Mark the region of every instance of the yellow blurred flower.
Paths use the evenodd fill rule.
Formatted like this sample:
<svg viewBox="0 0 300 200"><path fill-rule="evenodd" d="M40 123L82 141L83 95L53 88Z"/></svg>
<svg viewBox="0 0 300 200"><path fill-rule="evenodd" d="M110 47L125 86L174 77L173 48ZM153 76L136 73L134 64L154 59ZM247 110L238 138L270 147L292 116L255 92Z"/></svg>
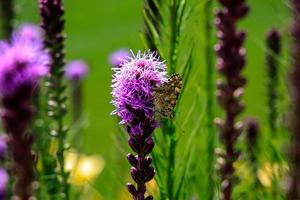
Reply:
<svg viewBox="0 0 300 200"><path fill-rule="evenodd" d="M272 164L268 162L264 164L263 167L257 170L257 176L262 185L266 187L271 187L274 180L275 181L280 181L284 174L288 169L285 165L281 165L277 163Z"/></svg>
<svg viewBox="0 0 300 200"><path fill-rule="evenodd" d="M154 195L158 194L159 190L158 186L155 180L153 178L151 181L146 184L147 188L147 192L153 196L156 196Z"/></svg>
<svg viewBox="0 0 300 200"><path fill-rule="evenodd" d="M102 157L97 155L87 156L73 152L68 152L65 157L65 169L70 172L70 183L74 185L80 186L90 182L96 178L102 171L105 165L105 162Z"/></svg>
<svg viewBox="0 0 300 200"><path fill-rule="evenodd" d="M257 176L262 185L266 187L270 187L272 184L271 178L267 171L263 169L258 169L257 174Z"/></svg>

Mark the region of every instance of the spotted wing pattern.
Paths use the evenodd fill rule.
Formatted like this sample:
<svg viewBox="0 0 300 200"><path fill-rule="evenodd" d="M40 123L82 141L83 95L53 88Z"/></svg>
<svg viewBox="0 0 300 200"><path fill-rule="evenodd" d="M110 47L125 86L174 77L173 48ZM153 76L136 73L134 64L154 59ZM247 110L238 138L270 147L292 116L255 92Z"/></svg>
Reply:
<svg viewBox="0 0 300 200"><path fill-rule="evenodd" d="M182 79L180 75L178 74L173 74L168 80L167 82L154 89L155 93L154 100L155 107L155 111L164 117L172 118L173 111L176 105L178 97L182 88Z"/></svg>

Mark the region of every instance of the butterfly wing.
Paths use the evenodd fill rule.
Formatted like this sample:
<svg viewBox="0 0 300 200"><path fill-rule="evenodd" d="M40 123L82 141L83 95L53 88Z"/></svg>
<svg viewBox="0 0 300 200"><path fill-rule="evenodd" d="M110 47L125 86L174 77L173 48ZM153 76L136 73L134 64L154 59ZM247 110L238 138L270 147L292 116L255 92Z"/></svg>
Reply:
<svg viewBox="0 0 300 200"><path fill-rule="evenodd" d="M180 75L178 74L173 74L166 83L163 84L154 90L155 92L154 105L155 103L155 110L164 117L172 117L173 111L176 105L178 97L182 88L182 79Z"/></svg>

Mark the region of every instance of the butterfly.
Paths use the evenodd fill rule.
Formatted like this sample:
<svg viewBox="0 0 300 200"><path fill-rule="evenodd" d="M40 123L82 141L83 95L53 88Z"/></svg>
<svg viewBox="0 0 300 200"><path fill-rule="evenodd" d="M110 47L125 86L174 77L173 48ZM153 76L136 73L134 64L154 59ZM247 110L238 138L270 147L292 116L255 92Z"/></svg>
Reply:
<svg viewBox="0 0 300 200"><path fill-rule="evenodd" d="M159 86L155 88L154 89L155 94L154 95L154 100L155 112L158 113L164 117L171 118L173 117L173 111L175 107L183 84L182 81L182 77L178 74L173 74L168 80L168 81Z"/></svg>

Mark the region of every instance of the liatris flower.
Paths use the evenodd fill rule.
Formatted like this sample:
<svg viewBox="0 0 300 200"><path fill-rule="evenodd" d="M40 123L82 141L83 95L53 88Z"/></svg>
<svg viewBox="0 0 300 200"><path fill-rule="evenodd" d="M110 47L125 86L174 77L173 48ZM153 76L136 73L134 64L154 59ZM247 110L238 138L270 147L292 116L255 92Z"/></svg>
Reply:
<svg viewBox="0 0 300 200"><path fill-rule="evenodd" d="M6 39L10 39L13 29L13 21L15 13L14 12L14 0L0 0L1 18L2 24L2 28L5 40Z"/></svg>
<svg viewBox="0 0 300 200"><path fill-rule="evenodd" d="M268 96L269 118L269 125L270 129L273 133L273 135L276 131L276 124L278 113L277 109L278 89L278 71L279 65L277 60L280 53L281 45L281 36L277 29L272 29L268 32L267 39L267 50L266 61L267 65L268 81Z"/></svg>
<svg viewBox="0 0 300 200"><path fill-rule="evenodd" d="M14 34L16 34L21 38L24 40L30 40L28 41L38 42L42 43L42 29L38 26L34 24L25 23L18 27L14 32Z"/></svg>
<svg viewBox="0 0 300 200"><path fill-rule="evenodd" d="M42 46L38 43L34 43L22 40L22 38L14 37L11 44L5 43L1 43L0 54L2 62L0 64L0 93L3 98L8 97L13 97L17 94L24 89L30 89L29 92L32 92L36 88L38 80L43 77L47 74L49 70L48 65L50 60L49 55L42 51Z"/></svg>
<svg viewBox="0 0 300 200"><path fill-rule="evenodd" d="M300 118L300 85L299 81L300 73L300 17L299 19L300 11L300 0L292 0L294 16L293 23L291 31L293 38L293 54L292 52L293 60L293 66L290 77L291 87L291 95L292 107L290 124L290 128L293 135L291 147L290 157L292 165L291 166L291 180L289 186L287 197L288 200L300 199L300 122L299 124Z"/></svg>
<svg viewBox="0 0 300 200"><path fill-rule="evenodd" d="M114 68L115 73L113 77L113 89L112 93L113 99L113 103L116 109L113 113L118 115L121 119L121 124L125 124L130 137L128 141L130 147L138 155L128 154L127 159L132 166L131 171L131 175L136 184L137 188L132 184L128 183L127 187L134 200L149 200L154 198L151 196L145 197L146 187L146 183L150 181L154 176L155 172L153 167L151 165L152 159L148 155L152 150L154 146L154 142L152 136L153 131L157 127L157 123L154 117L154 95L153 88L167 81L166 76L166 65L158 59L154 53L149 52L142 54L140 51L137 55L122 64L120 68Z"/></svg>
<svg viewBox="0 0 300 200"><path fill-rule="evenodd" d="M130 52L128 50L124 49L120 49L116 51L109 56L109 63L114 67L119 67L123 64L122 63L129 59L130 55Z"/></svg>
<svg viewBox="0 0 300 200"><path fill-rule="evenodd" d="M242 47L246 34L237 30L237 26L236 23L246 15L249 9L244 0L235 1L229 0L218 0L224 7L223 9L217 12L216 17L217 34L219 41L215 48L218 57L217 62L217 71L223 76L225 80L219 80L217 85L218 89L217 93L218 101L225 111L226 117L225 123L220 119L215 120L220 128L220 139L225 148L224 160L225 162L220 170L221 176L221 199L226 200L230 200L232 195L233 185L233 179L234 169L233 164L239 156L239 152L235 148L235 144L242 131L242 123L236 123L237 117L243 110L243 106L239 99L243 92L243 87L246 82L245 78L240 74L245 65L245 49Z"/></svg>
<svg viewBox="0 0 300 200"><path fill-rule="evenodd" d="M84 61L80 60L75 60L68 63L65 68L65 74L67 78L73 82L77 82L85 78L88 72L88 67L86 63Z"/></svg>
<svg viewBox="0 0 300 200"><path fill-rule="evenodd" d="M262 186L270 188L270 189L272 193L276 192L277 191L272 191L272 186L274 190L274 184L280 182L281 182L288 170L288 168L285 164L273 163L265 162L262 167L257 170L257 177ZM272 199L276 199L276 197L275 197Z"/></svg>
<svg viewBox="0 0 300 200"><path fill-rule="evenodd" d="M69 151L66 155L65 162L65 167L70 173L70 180L71 184L79 186L82 186L88 183L90 183L96 178L97 178L104 168L105 167L105 163L104 159L100 156L98 155L94 155L88 156L74 152Z"/></svg>
<svg viewBox="0 0 300 200"><path fill-rule="evenodd" d="M16 179L14 187L14 194L16 197L24 200L32 198L33 193L35 189L34 185L35 177L35 169L34 169L36 158L32 151L33 136L28 130L34 111L31 101L38 86L38 81L48 73L49 56L43 51L40 45L28 41L24 41L20 38L14 37L10 44L5 43L1 43L0 50L0 92L2 103L2 110L1 114L6 134L8 134L8 144L11 156L12 156L12 171Z"/></svg>
<svg viewBox="0 0 300 200"><path fill-rule="evenodd" d="M64 44L65 36L63 33L65 22L63 18L64 12L63 0L39 0L40 14L42 22L41 26L44 31L44 45L46 50L50 52L51 59L50 70L50 75L48 81L49 85L48 90L48 105L49 110L48 114L51 119L51 131L58 141L58 147L56 155L58 161L59 173L57 173L59 179L54 178L48 181L49 183L48 193L51 195L56 195L60 192L57 190L61 190L64 199L69 199L69 185L68 181L69 177L69 173L64 168L64 153L66 145L66 140L68 129L65 127L63 122L67 112L65 104L67 98L65 96L65 86L63 81L64 77L64 69L65 61ZM55 174L49 174L49 177L56 177ZM59 184L61 185L53 188L53 185L56 185ZM56 181L60 179L60 183Z"/></svg>
<svg viewBox="0 0 300 200"><path fill-rule="evenodd" d="M72 93L72 99L73 123L75 124L79 122L80 122L81 117L82 113L82 81L86 76L88 72L88 66L84 61L80 60L75 60L68 63L65 68L65 76L71 81ZM81 131L79 126L76 130L75 128L74 137L75 148L76 147L78 151L80 148L80 141L81 143L80 136Z"/></svg>

